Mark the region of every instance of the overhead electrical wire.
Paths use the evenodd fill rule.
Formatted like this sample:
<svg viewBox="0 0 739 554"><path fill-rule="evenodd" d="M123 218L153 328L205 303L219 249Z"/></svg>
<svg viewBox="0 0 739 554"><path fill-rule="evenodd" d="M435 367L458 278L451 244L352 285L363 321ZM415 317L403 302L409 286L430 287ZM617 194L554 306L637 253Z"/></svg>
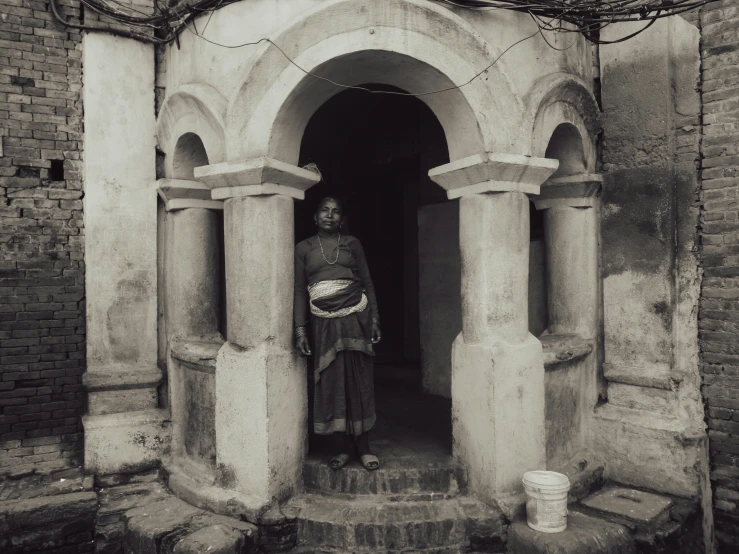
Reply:
<svg viewBox="0 0 739 554"><path fill-rule="evenodd" d="M599 39L599 32L607 26L615 23L641 21L649 23L661 18L689 11L717 0L433 0L460 9L481 10L505 10L522 12L530 15L541 29L560 33L581 33L589 41L602 44L609 42ZM179 34L184 31L188 22L204 12L212 12L241 0L154 0L154 9L151 15L120 0L80 0L84 6L130 28L136 33L143 33L150 37L149 41L158 43L175 41ZM60 17L56 18L64 24L76 28L100 28L95 26L77 24ZM60 13L55 0L50 0L56 17ZM618 42L629 39L631 35L612 42Z"/></svg>
<svg viewBox="0 0 739 554"><path fill-rule="evenodd" d="M536 32L514 42L504 50L486 67L462 84L422 93L413 93L370 89L365 87L343 84L313 73L301 67L277 44L267 37L254 41L233 45L222 44L203 36L215 11L242 0L168 0L165 6L158 0L154 0L154 13L148 14L119 0L80 0L82 5L128 28L109 28L104 25L78 24L62 17L56 0L50 0L53 15L61 23L69 27L82 30L98 30L156 44L171 44L174 40L179 48L179 35L186 30L200 39L217 46L231 49L257 45L263 42L269 42L294 66L307 75L341 88L362 90L370 93L406 96L425 96L458 89L469 84L487 71L514 46L539 35L549 47L560 51L569 49L576 44L577 38L566 48L555 47L545 36L544 32L580 34L594 44L608 44L626 41L644 31L658 19L692 10L718 0L459 0L434 0L458 8L482 11L497 10L517 11L529 15L537 27ZM643 21L645 25L629 35L608 41L600 39L600 31L613 23ZM210 11L202 31L197 30L194 19Z"/></svg>

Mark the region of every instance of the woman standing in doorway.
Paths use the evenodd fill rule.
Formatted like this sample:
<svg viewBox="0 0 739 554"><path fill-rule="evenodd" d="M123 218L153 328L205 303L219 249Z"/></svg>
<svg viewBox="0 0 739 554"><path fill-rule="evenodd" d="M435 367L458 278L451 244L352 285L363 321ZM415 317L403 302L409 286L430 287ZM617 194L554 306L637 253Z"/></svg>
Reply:
<svg viewBox="0 0 739 554"><path fill-rule="evenodd" d="M340 438L339 452L328 462L332 469L340 469L348 463L355 451L365 469L374 470L379 467L379 459L370 452L369 432L376 422L374 392L373 347L381 337L375 293L362 246L356 238L341 233L344 212L342 203L337 198L327 197L320 202L314 215L317 234L297 244L295 248L294 324L297 349L302 356L311 356L307 330L309 313L314 360L314 432L320 435L337 434Z"/></svg>

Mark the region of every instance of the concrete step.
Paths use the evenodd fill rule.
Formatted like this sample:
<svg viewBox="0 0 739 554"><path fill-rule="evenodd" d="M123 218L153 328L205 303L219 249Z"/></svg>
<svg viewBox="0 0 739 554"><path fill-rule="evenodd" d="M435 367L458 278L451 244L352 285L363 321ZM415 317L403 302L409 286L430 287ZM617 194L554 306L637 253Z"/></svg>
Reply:
<svg viewBox="0 0 739 554"><path fill-rule="evenodd" d="M342 498L311 494L306 494L290 501L282 510L287 517L296 518L298 523L298 547L315 551L360 552L390 552L397 551L442 552L473 551L504 552L505 531L501 514L478 501L464 497L426 501L383 501L370 497Z"/></svg>
<svg viewBox="0 0 739 554"><path fill-rule="evenodd" d="M416 461L412 463L390 462L375 471L369 472L356 462L352 462L339 472L328 467L325 457L310 455L303 464L303 478L306 491L325 495L382 496L392 500L431 500L451 498L467 492L467 475L463 467L451 458L447 461L428 465L420 464Z"/></svg>

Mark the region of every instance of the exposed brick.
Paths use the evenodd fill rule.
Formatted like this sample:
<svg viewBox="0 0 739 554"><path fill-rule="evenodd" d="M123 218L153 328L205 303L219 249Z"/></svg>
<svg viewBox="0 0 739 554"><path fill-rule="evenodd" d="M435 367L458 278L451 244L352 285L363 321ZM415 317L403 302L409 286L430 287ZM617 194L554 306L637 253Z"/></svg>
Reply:
<svg viewBox="0 0 739 554"><path fill-rule="evenodd" d="M85 369L84 350L85 333L80 303L84 304L84 271L82 242L69 242L78 235L83 218L81 149L82 145L81 92L81 35L56 23L46 0L0 0L3 20L0 24L0 111L3 152L0 163L0 219L0 239L4 255L0 259L0 442L0 447L12 465L41 468L80 463L80 455L48 460L57 451L60 439L52 434L70 428L77 432L85 404L80 375ZM79 0L57 0L64 17L80 18ZM65 159L65 181L49 181L49 170L54 159ZM70 451L81 450L82 434L72 434ZM65 270L78 272L64 275Z"/></svg>

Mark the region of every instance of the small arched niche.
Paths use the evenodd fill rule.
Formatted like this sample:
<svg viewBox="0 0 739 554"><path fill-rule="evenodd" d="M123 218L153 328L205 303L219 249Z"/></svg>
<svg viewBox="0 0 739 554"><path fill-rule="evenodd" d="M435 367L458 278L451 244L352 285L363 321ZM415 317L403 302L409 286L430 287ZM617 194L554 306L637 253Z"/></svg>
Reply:
<svg viewBox="0 0 739 554"><path fill-rule="evenodd" d="M172 178L177 179L194 180L194 169L197 167L208 165L209 161L205 147L202 141L198 135L191 132L183 134L177 141L173 157L173 173Z"/></svg>
<svg viewBox="0 0 739 554"><path fill-rule="evenodd" d="M582 138L578 129L572 123L562 123L556 127L550 139L545 153L545 157L559 160L559 166L557 170L550 178L554 178L581 174L587 173L587 161L585 157Z"/></svg>

